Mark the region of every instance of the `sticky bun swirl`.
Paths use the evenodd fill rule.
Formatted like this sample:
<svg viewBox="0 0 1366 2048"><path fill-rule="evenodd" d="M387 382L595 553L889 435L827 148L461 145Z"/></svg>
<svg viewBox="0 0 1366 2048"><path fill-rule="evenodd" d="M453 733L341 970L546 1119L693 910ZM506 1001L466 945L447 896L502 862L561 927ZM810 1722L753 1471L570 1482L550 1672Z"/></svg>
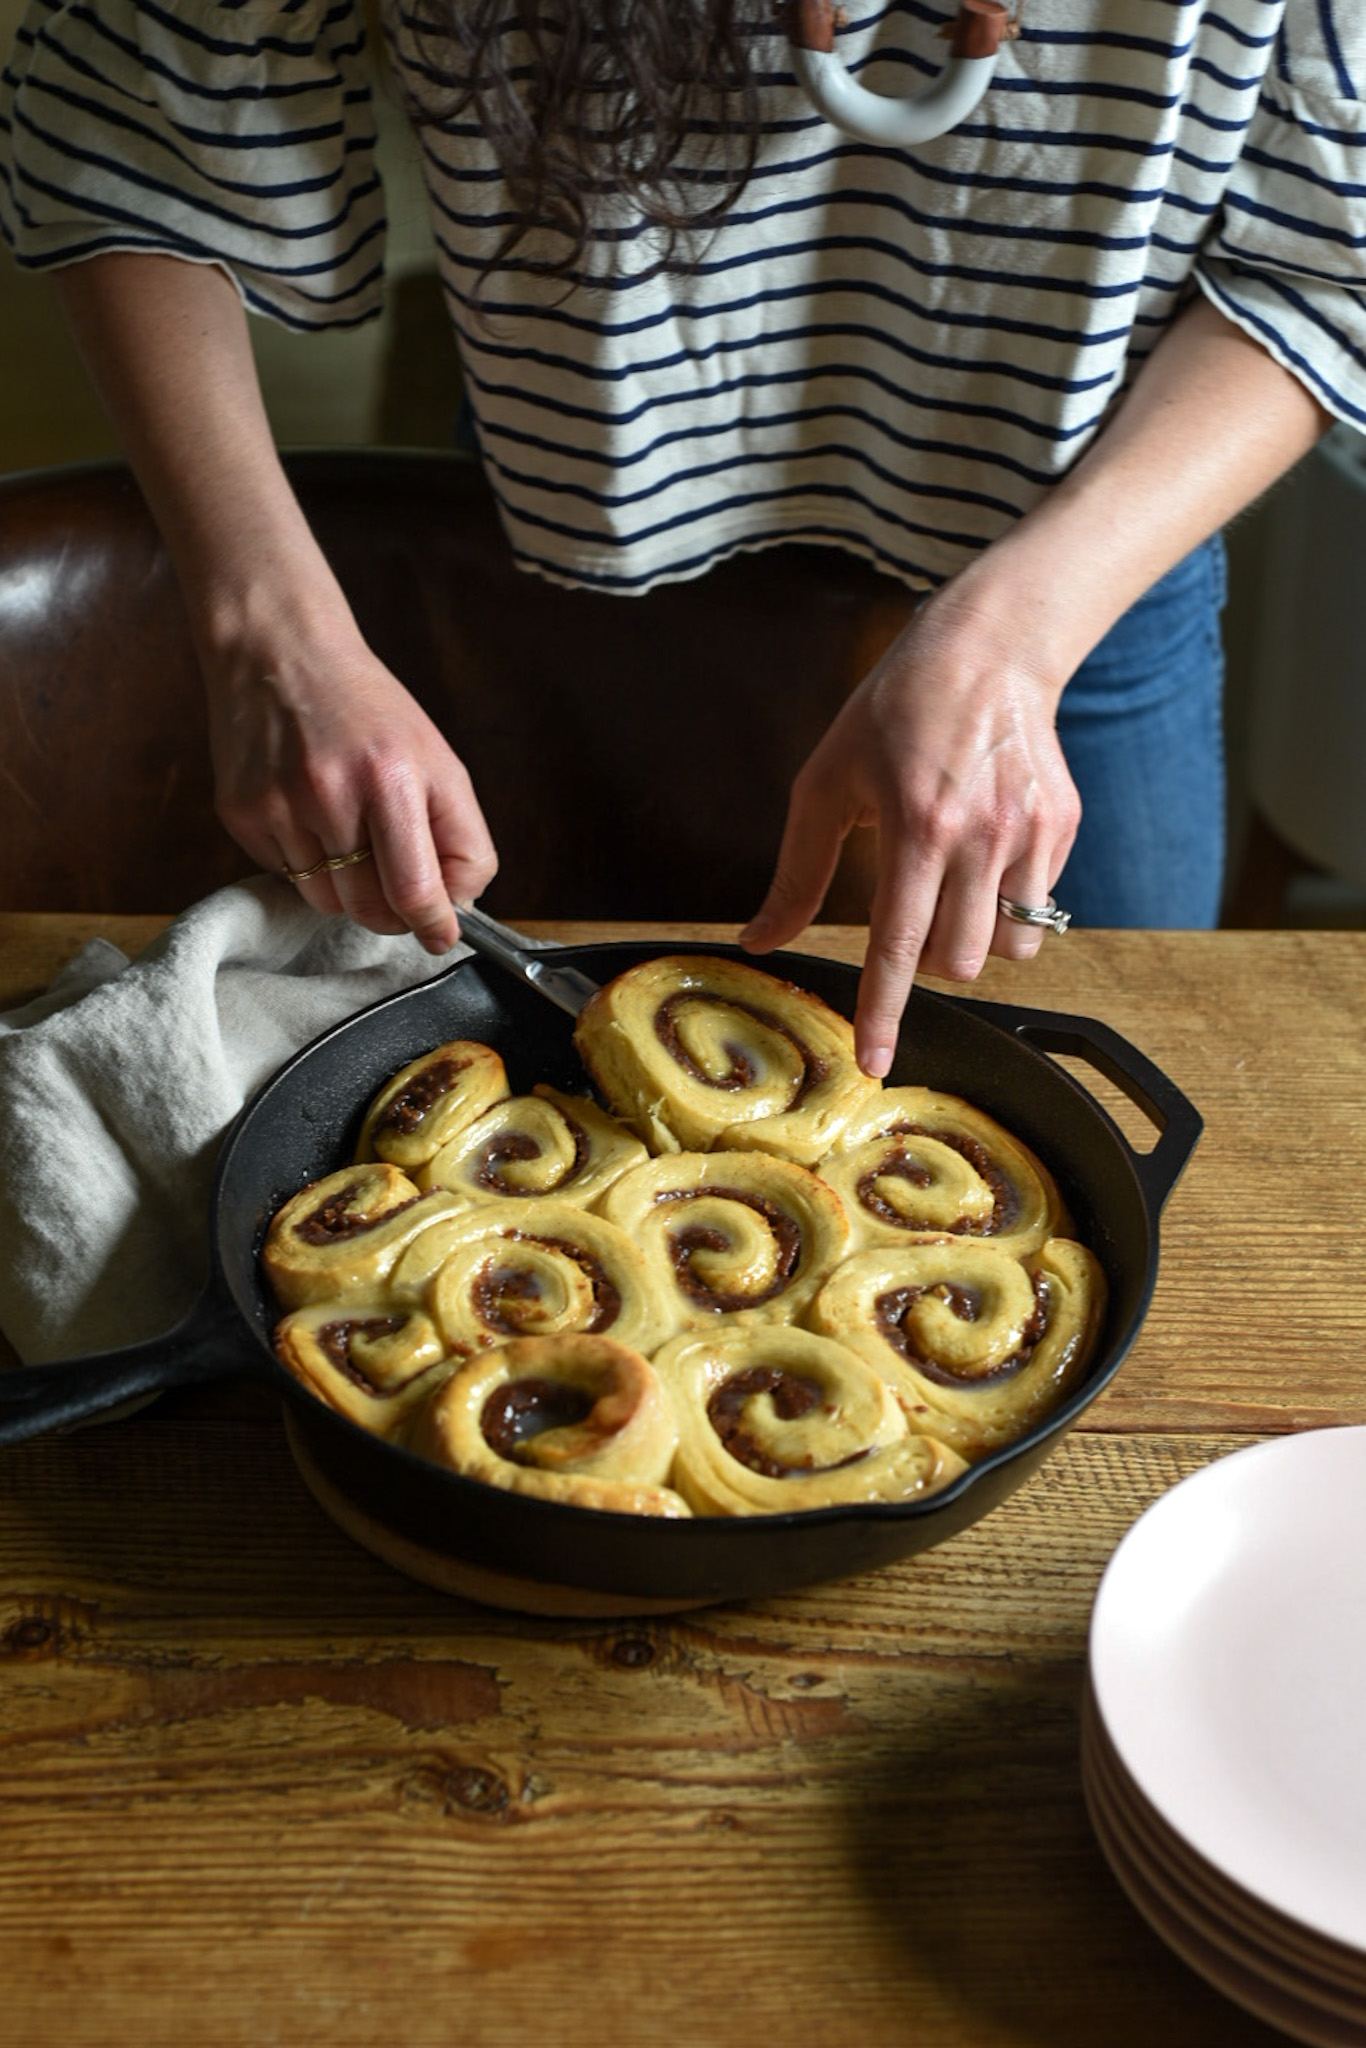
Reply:
<svg viewBox="0 0 1366 2048"><path fill-rule="evenodd" d="M469 1202L555 1196L590 1207L623 1171L649 1157L643 1143L587 1096L571 1096L540 1082L529 1095L507 1096L452 1138L415 1177L421 1188L443 1187Z"/></svg>
<svg viewBox="0 0 1366 2048"><path fill-rule="evenodd" d="M613 1223L566 1200L534 1197L465 1207L414 1238L392 1270L390 1293L396 1300L422 1304L433 1317L447 1350L461 1357L517 1337L578 1332L605 1336L648 1353L679 1327L679 1314L639 1248Z"/></svg>
<svg viewBox="0 0 1366 2048"><path fill-rule="evenodd" d="M474 1040L454 1040L438 1046L397 1072L372 1100L365 1115L357 1147L357 1161L384 1160L400 1168L421 1185L420 1172L455 1135L510 1093L504 1062L493 1048Z"/></svg>
<svg viewBox="0 0 1366 2048"><path fill-rule="evenodd" d="M678 1440L673 1408L652 1366L637 1351L605 1337L578 1332L515 1339L462 1364L416 1415L407 1438L412 1450L454 1471L500 1487L582 1507L677 1517L689 1513L684 1501L666 1485Z"/></svg>
<svg viewBox="0 0 1366 2048"><path fill-rule="evenodd" d="M616 1115L636 1130L653 1154L732 1147L760 1150L810 1165L833 1145L854 1109L879 1087L856 1064L852 1025L813 994L741 962L707 956L660 956L628 970L597 992L578 1017L574 1042L595 1086Z"/></svg>
<svg viewBox="0 0 1366 2048"><path fill-rule="evenodd" d="M903 1500L938 1490L964 1469L964 1460L943 1445L912 1429L887 1383L850 1349L832 1339L792 1327L731 1325L677 1336L656 1355L655 1368L673 1398L680 1435L672 1482L697 1514L783 1513L854 1502Z"/></svg>
<svg viewBox="0 0 1366 2048"><path fill-rule="evenodd" d="M262 1250L262 1260L278 1301L287 1309L345 1295L376 1295L405 1246L431 1223L456 1211L457 1202L442 1189L424 1195L398 1168L383 1162L369 1162L342 1169L310 1184L288 1200L272 1219Z"/></svg>
<svg viewBox="0 0 1366 2048"><path fill-rule="evenodd" d="M432 1319L420 1311L385 1302L363 1303L352 1298L312 1303L285 1316L275 1328L275 1353L294 1376L329 1405L373 1433L391 1439L398 1435L411 1412L454 1368Z"/></svg>
<svg viewBox="0 0 1366 2048"><path fill-rule="evenodd" d="M1022 1260L990 1243L965 1239L929 1241L864 1251L848 1258L818 1295L808 1318L811 1328L837 1337L873 1366L896 1392L912 1423L972 1459L1015 1440L1052 1411L1084 1372L1098 1337L1105 1304L1105 1283L1096 1260L1083 1246L1059 1237Z"/></svg>
<svg viewBox="0 0 1366 2048"><path fill-rule="evenodd" d="M837 1146L819 1163L818 1171L840 1195L849 1214L854 1243L861 1248L906 1241L908 1236L953 1234L989 1240L1017 1255L1035 1250L1049 1237L1066 1233L1069 1227L1062 1199L1051 1175L1034 1154L994 1119L957 1097L918 1086L888 1088L853 1114Z"/></svg>
<svg viewBox="0 0 1366 2048"><path fill-rule="evenodd" d="M601 1213L642 1249L657 1284L672 1302L675 1327L697 1326L723 1315L750 1321L785 1322L799 1318L848 1249L848 1226L840 1200L818 1176L794 1162L762 1154L682 1152L652 1160L621 1177L604 1198Z"/></svg>

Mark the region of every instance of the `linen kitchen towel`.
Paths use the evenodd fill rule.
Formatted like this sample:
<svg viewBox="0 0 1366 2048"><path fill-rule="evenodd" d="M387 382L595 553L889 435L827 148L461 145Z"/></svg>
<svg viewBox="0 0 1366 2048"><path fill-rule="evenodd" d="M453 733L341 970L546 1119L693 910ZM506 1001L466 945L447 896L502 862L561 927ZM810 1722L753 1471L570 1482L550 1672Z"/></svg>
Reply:
<svg viewBox="0 0 1366 2048"><path fill-rule="evenodd" d="M218 891L183 914L134 962L103 939L90 942L39 1000L0 1016L0 1325L25 1363L39 1363L136 1342L168 1330L192 1306L207 1271L209 1197L218 1142L244 1102L290 1055L334 1023L389 994L420 983L470 951L463 944L442 960L429 955L414 938L375 935L338 916L323 917L274 877L262 876Z"/></svg>

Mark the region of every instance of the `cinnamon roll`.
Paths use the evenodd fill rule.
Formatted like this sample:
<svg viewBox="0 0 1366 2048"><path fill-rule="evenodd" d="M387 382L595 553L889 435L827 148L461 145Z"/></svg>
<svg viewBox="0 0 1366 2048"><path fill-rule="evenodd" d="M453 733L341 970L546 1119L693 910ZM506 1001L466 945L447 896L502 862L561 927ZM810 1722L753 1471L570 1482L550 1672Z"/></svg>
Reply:
<svg viewBox="0 0 1366 2048"><path fill-rule="evenodd" d="M701 1154L684 1152L649 1161L621 1177L603 1199L602 1214L640 1247L658 1284L672 1302L676 1327L698 1326L721 1316L739 1316L747 1321L786 1322L799 1318L847 1251L848 1223L837 1195L809 1169L777 1157L735 1152Z"/></svg>
<svg viewBox="0 0 1366 2048"><path fill-rule="evenodd" d="M912 1423L973 1460L1017 1438L1050 1413L1083 1374L1095 1348L1105 1305L1105 1284L1099 1266L1087 1249L1067 1239L1052 1239L1022 1261L990 1243L960 1238L912 1243L861 1252L846 1260L818 1295L808 1319L811 1328L837 1337L873 1366L895 1390Z"/></svg>
<svg viewBox="0 0 1366 2048"><path fill-rule="evenodd" d="M666 1485L676 1449L677 1428L671 1404L652 1366L632 1348L598 1335L564 1333L517 1339L481 1354L460 1367L416 1416L407 1440L412 1450L465 1476L508 1489L583 1507L677 1517L689 1513L684 1501Z"/></svg>
<svg viewBox="0 0 1366 2048"><path fill-rule="evenodd" d="M477 1041L456 1039L438 1046L398 1071L372 1101L366 1113L357 1148L357 1161L380 1159L393 1164L414 1178L455 1135L510 1093L503 1060L494 1049Z"/></svg>
<svg viewBox="0 0 1366 2048"><path fill-rule="evenodd" d="M342 1169L308 1185L284 1204L271 1221L261 1256L278 1302L286 1309L345 1295L376 1295L405 1246L431 1223L457 1210L456 1200L442 1189L424 1195L398 1168L383 1162L370 1162Z"/></svg>
<svg viewBox="0 0 1366 2048"><path fill-rule="evenodd" d="M441 1186L469 1202L554 1195L590 1207L623 1171L649 1157L644 1144L587 1096L572 1096L540 1082L530 1095L507 1096L458 1133L414 1177L422 1188Z"/></svg>
<svg viewBox="0 0 1366 2048"><path fill-rule="evenodd" d="M396 1301L422 1304L431 1314L449 1351L462 1357L516 1337L579 1332L605 1336L648 1353L681 1325L675 1306L639 1248L613 1223L568 1201L546 1196L464 1207L413 1238L392 1271L390 1293Z"/></svg>
<svg viewBox="0 0 1366 2048"><path fill-rule="evenodd" d="M852 1025L813 994L741 962L715 957L676 955L650 960L619 975L592 998L578 1017L574 1042L594 1083L613 1111L639 1133L653 1154L732 1147L765 1151L810 1165L835 1143L853 1111L880 1087L856 1065Z"/></svg>
<svg viewBox="0 0 1366 2048"><path fill-rule="evenodd" d="M743 1328L734 1324L678 1336L657 1353L654 1366L673 1397L680 1432L673 1482L695 1513L737 1515L792 1512L855 1502L907 1500L940 1489L965 1468L960 1456L912 1428L883 1378L843 1344L805 1330L767 1326Z"/></svg>
<svg viewBox="0 0 1366 2048"><path fill-rule="evenodd" d="M422 1312L380 1302L367 1304L348 1299L316 1302L284 1317L273 1334L277 1357L298 1380L329 1405L378 1436L395 1438L409 1414L454 1368L432 1320Z"/></svg>
<svg viewBox="0 0 1366 2048"><path fill-rule="evenodd" d="M957 1097L919 1086L889 1088L854 1111L836 1147L819 1164L818 1171L840 1195L849 1214L855 1245L863 1248L906 1241L909 1236L948 1234L987 1239L1018 1256L1033 1251L1049 1238L1070 1229L1062 1200L1051 1174L1028 1148L987 1114Z"/></svg>

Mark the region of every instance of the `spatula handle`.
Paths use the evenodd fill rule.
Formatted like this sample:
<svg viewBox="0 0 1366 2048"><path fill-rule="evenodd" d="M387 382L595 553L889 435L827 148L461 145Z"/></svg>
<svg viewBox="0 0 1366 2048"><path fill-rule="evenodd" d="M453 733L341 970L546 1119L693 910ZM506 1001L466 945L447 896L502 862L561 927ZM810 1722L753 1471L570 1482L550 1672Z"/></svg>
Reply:
<svg viewBox="0 0 1366 2048"><path fill-rule="evenodd" d="M512 973L575 1017L599 986L577 970L555 964L555 944L531 940L472 906L458 908L461 935L476 952Z"/></svg>

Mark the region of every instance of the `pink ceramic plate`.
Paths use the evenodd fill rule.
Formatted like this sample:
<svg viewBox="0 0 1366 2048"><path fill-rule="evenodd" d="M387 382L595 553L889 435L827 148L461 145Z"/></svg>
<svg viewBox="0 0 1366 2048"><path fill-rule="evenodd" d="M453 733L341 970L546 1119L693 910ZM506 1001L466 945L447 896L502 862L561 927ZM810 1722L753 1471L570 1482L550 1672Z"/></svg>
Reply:
<svg viewBox="0 0 1366 2048"><path fill-rule="evenodd" d="M1235 1884L1328 1939L1366 1953L1366 1426L1309 1432L1250 1447L1204 1468L1156 1502L1122 1540L1102 1580L1091 1620L1090 1667L1096 1705L1118 1760L1163 1821Z"/></svg>
<svg viewBox="0 0 1366 2048"><path fill-rule="evenodd" d="M1328 2010L1311 1999L1292 1992L1234 1954L1174 1908L1131 1851L1121 1826L1117 1825L1103 1795L1092 1780L1085 1785L1088 1808L1098 1840L1115 1875L1131 1901L1163 1941L1207 1982L1260 2018L1313 2048L1366 2048L1366 2019L1359 2023Z"/></svg>
<svg viewBox="0 0 1366 2048"><path fill-rule="evenodd" d="M1083 1730L1083 1785L1092 1818L1166 1909L1196 1935L1221 1949L1239 1968L1301 2001L1366 2031L1366 1970L1347 1975L1335 1965L1342 1954L1353 1954L1314 1937L1299 1925L1252 1901L1231 1912L1228 1900L1246 1901L1246 1896L1217 1879L1212 1886L1170 1851L1180 1846L1177 1837L1149 1831L1129 1782L1106 1749L1097 1716Z"/></svg>

